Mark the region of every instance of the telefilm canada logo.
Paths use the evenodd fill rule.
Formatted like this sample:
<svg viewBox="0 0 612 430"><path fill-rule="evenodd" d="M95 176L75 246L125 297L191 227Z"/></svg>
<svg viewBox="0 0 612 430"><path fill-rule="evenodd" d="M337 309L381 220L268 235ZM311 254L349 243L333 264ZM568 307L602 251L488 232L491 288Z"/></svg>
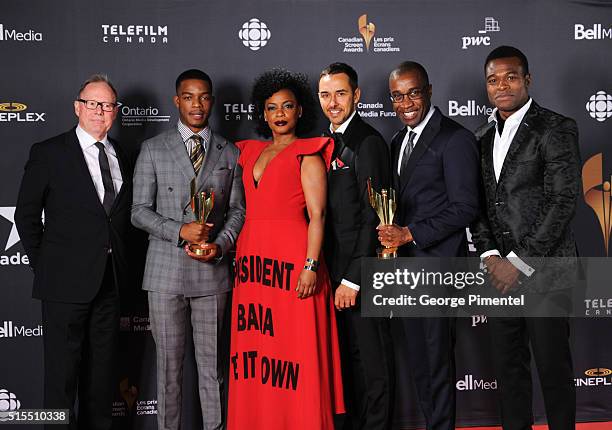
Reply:
<svg viewBox="0 0 612 430"><path fill-rule="evenodd" d="M0 102L0 122L19 122L17 123L45 122L45 112L28 112L28 105L20 102L11 101L7 102Z"/></svg>
<svg viewBox="0 0 612 430"><path fill-rule="evenodd" d="M19 30L6 26L2 23L0 23L0 42L10 41L21 42L43 42L43 34L33 29Z"/></svg>
<svg viewBox="0 0 612 430"><path fill-rule="evenodd" d="M244 46L253 51L257 51L265 46L271 38L271 32L266 23L256 18L252 18L244 23L238 33L238 35Z"/></svg>
<svg viewBox="0 0 612 430"><path fill-rule="evenodd" d="M367 14L363 14L357 18L357 29L360 36L352 35L339 36L337 40L341 47L343 53L355 53L372 52L377 53L400 52L400 48L396 44L395 36L385 35L377 35L377 28L375 23L370 21Z"/></svg>
<svg viewBox="0 0 612 430"><path fill-rule="evenodd" d="M598 153L589 158L584 164L582 170L582 176L583 192L585 203L590 206L594 213L601 229L601 233L606 257L609 257L609 250L610 234L612 230L611 215L612 202L611 187L612 176L608 175L604 178L603 171L603 153Z"/></svg>
<svg viewBox="0 0 612 430"><path fill-rule="evenodd" d="M457 380L456 385L456 389L459 391L479 391L497 390L497 382L495 379L491 381L487 381L483 379L478 379L472 374L467 374L461 379Z"/></svg>
<svg viewBox="0 0 612 430"><path fill-rule="evenodd" d="M169 123L171 116L169 115L161 115L157 107L149 106L144 107L124 104L120 107L121 118L121 125L125 127L135 127L153 123Z"/></svg>
<svg viewBox="0 0 612 430"><path fill-rule="evenodd" d="M0 422L7 421L10 419L10 413L19 410L21 406L20 402L17 398L15 394L5 389L0 389Z"/></svg>
<svg viewBox="0 0 612 430"><path fill-rule="evenodd" d="M27 266L29 262L28 256L18 251L11 254L6 254L13 246L20 242L20 238L14 220L15 207L0 207L0 231L4 231L9 223L8 234L6 238L6 242L3 243L4 238L0 236L0 247L4 246L4 252L2 252L0 248L0 266L19 265L23 265Z"/></svg>
<svg viewBox="0 0 612 430"><path fill-rule="evenodd" d="M601 90L591 96L585 106L586 110L592 118L599 122L603 122L612 116L612 95L609 94L602 90Z"/></svg>
<svg viewBox="0 0 612 430"><path fill-rule="evenodd" d="M471 47L486 46L491 46L491 35L487 34L500 32L500 28L499 21L492 17L485 17L484 20L484 28L478 30L478 34L474 35L468 35L461 37L461 49L466 50Z"/></svg>
<svg viewBox="0 0 612 430"><path fill-rule="evenodd" d="M601 367L594 368L588 369L584 372L585 377L576 378L574 379L576 388L577 387L608 386L612 386L612 369Z"/></svg>
<svg viewBox="0 0 612 430"><path fill-rule="evenodd" d="M102 36L102 43L130 44L168 44L168 25L162 25L115 24L101 24Z"/></svg>
<svg viewBox="0 0 612 430"><path fill-rule="evenodd" d="M245 120L252 121L254 120L255 104L233 103L223 103L224 115L224 119L227 121L240 121Z"/></svg>
<svg viewBox="0 0 612 430"><path fill-rule="evenodd" d="M35 327L26 327L25 325L21 325L15 324L15 322L10 320L6 320L0 323L0 338L6 338L29 337L38 337L42 336L43 332L43 327L40 323Z"/></svg>
<svg viewBox="0 0 612 430"><path fill-rule="evenodd" d="M472 100L461 101L455 100L448 100L448 117L477 117L481 116L488 117L493 112L493 108L490 107L485 104L478 104L477 101L472 99Z"/></svg>
<svg viewBox="0 0 612 430"><path fill-rule="evenodd" d="M574 40L599 40L612 39L612 25L606 24L596 23L588 27L583 24L574 24Z"/></svg>

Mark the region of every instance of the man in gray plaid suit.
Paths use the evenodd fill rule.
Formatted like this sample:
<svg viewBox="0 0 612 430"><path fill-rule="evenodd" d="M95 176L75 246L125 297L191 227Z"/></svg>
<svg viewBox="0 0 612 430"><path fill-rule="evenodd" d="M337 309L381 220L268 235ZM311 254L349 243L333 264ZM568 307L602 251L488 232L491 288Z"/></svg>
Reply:
<svg viewBox="0 0 612 430"><path fill-rule="evenodd" d="M228 252L234 244L243 224L245 208L241 166L237 166L238 148L210 130L208 120L214 100L211 80L207 74L199 70L192 69L184 72L177 78L174 102L178 109L180 118L177 126L144 142L135 167L132 224L150 234L143 287L148 293L151 327L157 353L158 429L181 429L182 375L187 317L191 322L198 373L198 382L204 429L221 429L223 424L222 403L223 372L220 366L223 362L218 353L223 318L231 288ZM196 223L190 206L191 184L193 180L197 191L213 188L215 195L214 207L205 225ZM210 255L198 256L189 251L188 244L199 244L210 241L212 249Z"/></svg>

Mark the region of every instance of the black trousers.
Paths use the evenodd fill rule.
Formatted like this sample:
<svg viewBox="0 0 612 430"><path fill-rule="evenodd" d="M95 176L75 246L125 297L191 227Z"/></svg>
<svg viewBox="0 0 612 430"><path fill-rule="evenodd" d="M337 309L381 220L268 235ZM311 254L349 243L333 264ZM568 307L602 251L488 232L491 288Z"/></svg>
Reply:
<svg viewBox="0 0 612 430"><path fill-rule="evenodd" d="M427 430L455 430L455 409L456 394L455 359L454 350L456 335L455 317L447 318L403 318L402 322L406 338L408 362L415 385L420 408L425 418Z"/></svg>
<svg viewBox="0 0 612 430"><path fill-rule="evenodd" d="M114 280L112 263L109 255L102 286L94 299L91 303L70 303L43 301L42 306L44 357L44 407L70 410L70 424L66 426L55 425L45 426L50 430L109 430L112 426L112 410L113 392L117 388L113 374L115 350L119 321L119 296ZM74 410L78 392L78 413Z"/></svg>
<svg viewBox="0 0 612 430"><path fill-rule="evenodd" d="M498 381L498 393L500 397L502 426L504 430L531 430L533 421L532 405L531 355L529 346L531 346L543 394L549 430L575 430L576 400L573 366L569 342L569 322L567 317L534 317L530 318L515 317L513 318L489 318L495 368Z"/></svg>
<svg viewBox="0 0 612 430"><path fill-rule="evenodd" d="M384 430L392 428L394 397L394 356L389 319L381 318L362 318L359 306L335 313L337 315L342 367L343 381L347 413L342 422L336 422L336 428L346 430Z"/></svg>

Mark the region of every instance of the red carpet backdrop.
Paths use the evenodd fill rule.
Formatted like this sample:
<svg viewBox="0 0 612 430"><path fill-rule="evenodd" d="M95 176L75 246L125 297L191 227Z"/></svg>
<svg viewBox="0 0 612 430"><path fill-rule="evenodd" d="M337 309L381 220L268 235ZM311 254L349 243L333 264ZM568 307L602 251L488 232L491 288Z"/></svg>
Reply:
<svg viewBox="0 0 612 430"><path fill-rule="evenodd" d="M389 140L400 125L388 100L387 75L402 60L417 60L427 68L433 88L432 104L473 131L492 112L485 95L483 60L494 47L506 43L526 52L533 80L530 93L538 103L575 119L579 125L585 198L579 202L574 227L582 256L607 256L610 251L610 179L612 172L612 25L612 3L604 0L551 0L500 2L485 0L415 0L359 1L309 0L279 1L172 0L162 1L109 0L102 2L68 0L60 2L3 0L0 6L0 281L0 413L12 408L38 408L42 406L42 331L39 302L30 299L32 274L13 220L18 188L30 145L76 125L72 104L79 86L91 73L106 72L117 87L123 105L111 134L135 154L143 140L175 125L177 117L172 101L176 75L191 67L204 69L213 78L216 101L211 121L213 129L232 140L254 137L254 120L249 98L252 82L257 75L277 65L308 74L314 91L320 70L333 61L349 62L359 73L362 98L357 111ZM156 429L155 357L145 300L139 283L143 252L133 254L133 282L122 290L121 336L113 412L117 429ZM600 307L573 321L573 348L579 421L612 421L612 318L612 307ZM487 319L476 316L459 320L457 348L458 425L497 425L496 384L488 351ZM416 403L405 356L416 352L403 349L398 334L397 365L399 371L396 422L398 428L418 427L422 422ZM194 363L188 363L185 370L184 421L186 430L200 428ZM542 423L544 412L541 397L536 396L536 420ZM133 242L147 245L142 235L134 234ZM328 127L320 114L319 130Z"/></svg>

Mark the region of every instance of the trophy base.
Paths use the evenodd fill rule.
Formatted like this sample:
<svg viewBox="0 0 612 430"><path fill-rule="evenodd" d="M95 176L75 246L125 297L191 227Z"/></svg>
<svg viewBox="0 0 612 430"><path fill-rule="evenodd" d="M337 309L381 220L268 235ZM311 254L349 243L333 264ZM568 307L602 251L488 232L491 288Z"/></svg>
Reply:
<svg viewBox="0 0 612 430"><path fill-rule="evenodd" d="M212 253L213 252L215 247L212 244L206 243L202 244L191 244L189 245L189 249L190 251L198 256L206 256Z"/></svg>
<svg viewBox="0 0 612 430"><path fill-rule="evenodd" d="M378 248L377 251L377 257L380 259L393 259L397 257L397 247L392 247L388 248Z"/></svg>

